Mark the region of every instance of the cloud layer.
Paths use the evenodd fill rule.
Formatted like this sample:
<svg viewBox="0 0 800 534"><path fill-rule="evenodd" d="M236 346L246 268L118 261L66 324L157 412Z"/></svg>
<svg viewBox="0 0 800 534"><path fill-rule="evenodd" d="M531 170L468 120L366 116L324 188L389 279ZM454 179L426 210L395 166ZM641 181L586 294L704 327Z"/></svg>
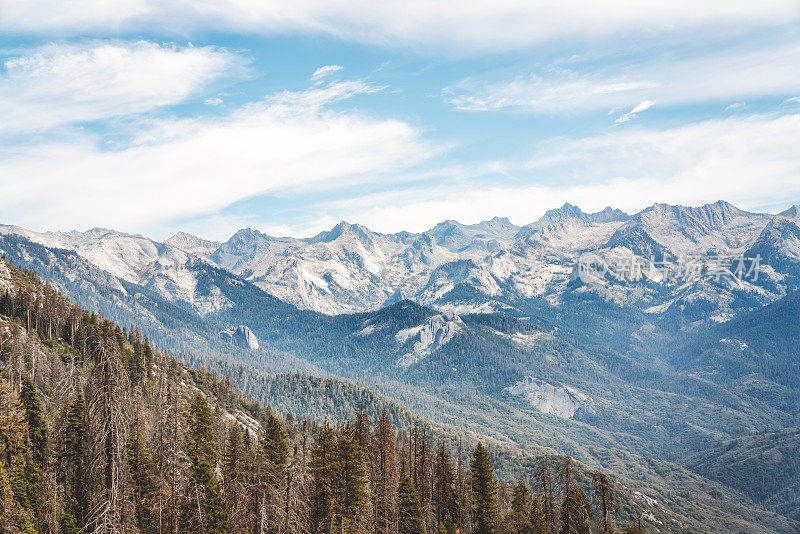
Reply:
<svg viewBox="0 0 800 534"><path fill-rule="evenodd" d="M547 115L574 114L587 111L630 108L645 101L652 101L659 105L673 105L732 100L777 95L793 95L800 91L800 78L797 74L797 67L800 63L800 42L789 42L743 49L729 48L702 53L693 52L676 59L672 53L665 57L651 51L644 59L630 58L621 65L613 59L607 58L598 65L570 65L570 61L544 67L529 75L497 81L467 79L448 91L445 95L456 109L472 111L514 110Z"/></svg>
<svg viewBox="0 0 800 534"><path fill-rule="evenodd" d="M422 0L387 0L380 2L362 2L350 0L296 0L292 2L265 2L261 0L218 0L214 2L199 2L192 0L119 0L99 3L92 0L5 0L0 32L11 34L75 35L90 32L110 34L142 30L186 34L206 30L239 32L255 34L317 33L370 43L450 46L462 50L518 48L559 38L579 36L587 38L627 33L646 35L694 30L702 26L707 33L733 28L788 24L800 18L800 8L795 0L770 0L762 2L747 0L710 0L699 2L680 0L653 0L644 5L637 0L611 0L604 2L588 0L564 0L560 2L521 0L499 0L492 2L476 0L448 0L433 2Z"/></svg>
<svg viewBox="0 0 800 534"><path fill-rule="evenodd" d="M92 121L146 112L181 102L210 83L244 70L245 61L239 55L213 47L182 47L142 41L133 43L113 42L82 44L50 44L6 59L0 72L0 134L37 132L72 123Z"/></svg>
<svg viewBox="0 0 800 534"><path fill-rule="evenodd" d="M416 128L404 122L388 119L374 119L355 112L336 112L327 107L334 102L379 90L360 82L341 82L304 91L279 93L217 117L138 119L134 128L125 132L133 140L122 149L108 150L91 134L75 134L20 146L0 162L0 176L25 177L4 182L3 219L38 229L57 221L60 228L84 228L101 225L131 231L152 230L171 220L216 212L229 204L259 194L302 190L313 185L316 189L333 188L376 179L399 168L406 168L429 157L433 150L422 141Z"/></svg>

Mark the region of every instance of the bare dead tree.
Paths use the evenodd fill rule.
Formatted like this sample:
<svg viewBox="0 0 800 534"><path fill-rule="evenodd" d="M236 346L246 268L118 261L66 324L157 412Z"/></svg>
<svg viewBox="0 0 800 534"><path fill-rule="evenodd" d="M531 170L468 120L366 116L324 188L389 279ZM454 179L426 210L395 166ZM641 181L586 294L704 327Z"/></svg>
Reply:
<svg viewBox="0 0 800 534"><path fill-rule="evenodd" d="M96 496L87 526L95 533L122 532L122 506L120 500L123 489L126 462L125 445L128 426L126 410L128 403L129 384L127 374L121 358L116 340L104 334L96 342L97 347L94 366L91 373L87 391L87 410L90 423L90 481L100 481L100 491L93 492Z"/></svg>

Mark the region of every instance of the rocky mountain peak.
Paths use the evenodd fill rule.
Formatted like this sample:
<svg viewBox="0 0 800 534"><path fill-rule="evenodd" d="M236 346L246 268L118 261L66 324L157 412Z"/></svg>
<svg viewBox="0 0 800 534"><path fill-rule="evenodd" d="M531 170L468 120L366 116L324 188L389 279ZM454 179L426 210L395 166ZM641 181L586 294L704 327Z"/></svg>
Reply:
<svg viewBox="0 0 800 534"><path fill-rule="evenodd" d="M793 205L793 206L782 212L778 215L785 217L796 219L800 219L800 205Z"/></svg>

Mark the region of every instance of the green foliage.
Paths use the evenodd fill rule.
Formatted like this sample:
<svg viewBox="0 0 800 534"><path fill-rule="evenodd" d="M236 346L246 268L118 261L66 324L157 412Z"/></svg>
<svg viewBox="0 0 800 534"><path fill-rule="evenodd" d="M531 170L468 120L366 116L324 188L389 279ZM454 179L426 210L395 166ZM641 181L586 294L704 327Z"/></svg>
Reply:
<svg viewBox="0 0 800 534"><path fill-rule="evenodd" d="M492 463L487 450L482 443L478 443L470 463L474 503L473 517L475 534L493 534L497 518L496 500L497 484L494 477Z"/></svg>
<svg viewBox="0 0 800 534"><path fill-rule="evenodd" d="M191 464L189 478L181 510L181 524L183 529L213 534L225 532L227 527L227 505L223 496L219 482L214 476L214 471L217 461L218 445L213 427L214 421L211 409L202 393L197 393L190 403L188 418L188 428L185 451Z"/></svg>
<svg viewBox="0 0 800 534"><path fill-rule="evenodd" d="M364 453L351 426L348 424L341 430L336 449L336 476L335 480L336 510L346 532L355 532L358 526L365 521L368 515L369 493L367 489L368 479Z"/></svg>
<svg viewBox="0 0 800 534"><path fill-rule="evenodd" d="M399 511L398 518L399 534L424 534L425 530L422 513L422 509L417 491L411 479L407 476L403 476L400 480L398 493L399 499Z"/></svg>
<svg viewBox="0 0 800 534"><path fill-rule="evenodd" d="M64 435L64 447L62 453L62 460L66 475L64 504L60 521L65 532L77 532L83 527L87 519L90 504L85 475L87 448L87 434L85 401L83 395L78 392L67 413Z"/></svg>
<svg viewBox="0 0 800 534"><path fill-rule="evenodd" d="M545 515L541 502L537 496L534 496L532 502L530 512L530 523L533 534L547 534L548 530L548 527Z"/></svg>
<svg viewBox="0 0 800 534"><path fill-rule="evenodd" d="M564 499L561 509L561 534L590 534L593 515L591 504L586 498L585 493L577 486L570 486L568 495Z"/></svg>
<svg viewBox="0 0 800 534"><path fill-rule="evenodd" d="M336 486L337 470L337 443L335 431L325 424L318 432L312 454L310 466L310 470L312 477L311 502L311 521L312 531L316 534L332 534L334 530L335 511L337 505L334 491Z"/></svg>
<svg viewBox="0 0 800 534"><path fill-rule="evenodd" d="M278 418L270 414L264 429L263 444L263 450L265 458L270 462L270 468L276 470L283 470L286 466L289 455L289 451L284 430Z"/></svg>

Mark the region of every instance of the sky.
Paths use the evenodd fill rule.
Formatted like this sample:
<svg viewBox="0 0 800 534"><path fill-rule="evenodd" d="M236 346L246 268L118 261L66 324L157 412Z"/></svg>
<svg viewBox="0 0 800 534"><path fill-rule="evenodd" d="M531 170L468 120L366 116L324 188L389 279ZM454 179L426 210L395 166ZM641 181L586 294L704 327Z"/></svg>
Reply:
<svg viewBox="0 0 800 534"><path fill-rule="evenodd" d="M245 226L274 235L310 236L345 219L381 232L423 231L448 218L470 224L502 215L521 226L568 201L590 212L610 206L634 213L654 203L698 205L724 199L743 209L776 213L800 202L800 0L727 1L640 0L483 1L227 0L71 0L0 0L0 222L42 231L103 227L165 239L179 230L221 241Z"/></svg>

